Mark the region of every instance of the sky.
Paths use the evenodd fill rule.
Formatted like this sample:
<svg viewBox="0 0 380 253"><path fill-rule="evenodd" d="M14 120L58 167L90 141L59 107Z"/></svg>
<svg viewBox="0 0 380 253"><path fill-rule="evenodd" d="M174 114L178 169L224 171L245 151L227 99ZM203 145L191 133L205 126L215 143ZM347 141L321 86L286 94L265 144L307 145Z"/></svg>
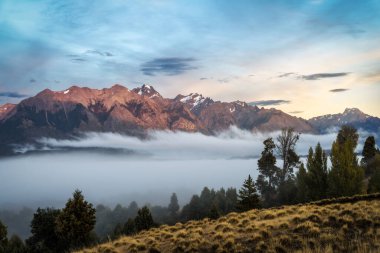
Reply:
<svg viewBox="0 0 380 253"><path fill-rule="evenodd" d="M380 1L374 0L251 0L230 1L216 0L138 1L116 0L68 0L64 1L44 0L0 0L0 104L8 102L15 103L44 89L63 90L73 85L97 88L109 87L117 83L132 89L145 83L153 85L163 96L168 97L195 92L214 99L228 102L237 100L251 102L266 108L274 107L292 115L307 118L325 114L342 112L346 107L356 107L368 114L380 117Z"/></svg>

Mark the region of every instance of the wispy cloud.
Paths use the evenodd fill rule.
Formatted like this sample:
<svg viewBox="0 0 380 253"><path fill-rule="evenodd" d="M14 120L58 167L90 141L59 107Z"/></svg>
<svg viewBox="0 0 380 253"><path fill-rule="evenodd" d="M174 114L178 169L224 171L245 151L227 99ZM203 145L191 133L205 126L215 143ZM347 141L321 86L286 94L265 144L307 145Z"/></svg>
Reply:
<svg viewBox="0 0 380 253"><path fill-rule="evenodd" d="M349 89L342 88L338 88L336 89L332 89L329 91L335 93L348 91Z"/></svg>
<svg viewBox="0 0 380 253"><path fill-rule="evenodd" d="M88 61L86 59L82 58L72 58L71 61L76 62L83 62Z"/></svg>
<svg viewBox="0 0 380 253"><path fill-rule="evenodd" d="M292 111L288 113L292 114L299 114L305 112L303 111Z"/></svg>
<svg viewBox="0 0 380 253"><path fill-rule="evenodd" d="M333 78L345 76L349 74L348 72L342 72L338 73L319 73L307 75L301 75L300 78L306 80L318 80L326 78Z"/></svg>
<svg viewBox="0 0 380 253"><path fill-rule="evenodd" d="M143 73L144 75L153 76L154 76L161 73L165 75L179 75L189 70L197 69L198 68L192 65L192 63L196 60L193 58L187 58L173 57L171 58L157 58L142 64L140 69Z"/></svg>
<svg viewBox="0 0 380 253"><path fill-rule="evenodd" d="M104 52L97 50L88 50L84 53L87 54L94 54L96 55L109 57L114 56L112 53L105 51Z"/></svg>
<svg viewBox="0 0 380 253"><path fill-rule="evenodd" d="M272 105L272 106L284 104L288 104L292 101L286 100L262 100L258 101L251 102L248 104L255 106L255 105L258 106L268 106Z"/></svg>
<svg viewBox="0 0 380 253"><path fill-rule="evenodd" d="M282 78L287 77L292 75L296 75L295 74L294 72L286 72L288 73L284 73L277 76L278 78Z"/></svg>
<svg viewBox="0 0 380 253"><path fill-rule="evenodd" d="M230 76L218 79L217 81L220 83L229 83L230 81L239 79L239 76L235 76L237 75L233 76Z"/></svg>
<svg viewBox="0 0 380 253"><path fill-rule="evenodd" d="M18 93L19 92L0 92L0 97L18 98L22 98L27 97L27 95Z"/></svg>

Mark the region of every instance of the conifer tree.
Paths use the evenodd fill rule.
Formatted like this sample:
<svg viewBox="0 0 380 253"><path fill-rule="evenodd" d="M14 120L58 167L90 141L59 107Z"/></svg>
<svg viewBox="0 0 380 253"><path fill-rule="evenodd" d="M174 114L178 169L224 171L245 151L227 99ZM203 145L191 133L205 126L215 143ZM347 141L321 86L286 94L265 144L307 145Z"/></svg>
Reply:
<svg viewBox="0 0 380 253"><path fill-rule="evenodd" d="M138 213L134 221L137 232L138 231L146 230L151 228L154 227L154 222L150 211L148 207L146 206L145 206L138 210Z"/></svg>
<svg viewBox="0 0 380 253"><path fill-rule="evenodd" d="M368 191L369 193L373 193L380 192L380 154L376 154L371 163L372 169L373 170L371 176L369 180Z"/></svg>
<svg viewBox="0 0 380 253"><path fill-rule="evenodd" d="M318 200L322 199L326 197L328 169L327 166L327 154L323 151L319 142L316 147L314 153L312 148L310 148L308 157L307 162L307 182L308 192L310 200Z"/></svg>
<svg viewBox="0 0 380 253"><path fill-rule="evenodd" d="M307 202L310 200L308 190L309 192L308 183L308 175L303 163L301 163L301 165L297 173L296 179L297 191L297 202L301 202L302 203Z"/></svg>
<svg viewBox="0 0 380 253"><path fill-rule="evenodd" d="M258 161L258 165L259 175L256 181L257 187L264 201L264 205L269 206L274 204L277 192L276 191L279 184L279 179L280 169L276 165L276 158L274 154L275 145L272 138L268 138L263 142L264 146L264 150L262 151L260 159Z"/></svg>
<svg viewBox="0 0 380 253"><path fill-rule="evenodd" d="M57 218L57 230L59 235L65 242L69 249L76 248L89 245L91 241L91 232L93 229L96 221L95 214L95 208L93 208L92 204L87 202L82 195L81 191L77 190L73 193L73 197L68 200L65 207Z"/></svg>
<svg viewBox="0 0 380 253"><path fill-rule="evenodd" d="M214 203L211 207L210 211L209 212L208 217L211 219L218 219L220 216L220 214L215 204Z"/></svg>
<svg viewBox="0 0 380 253"><path fill-rule="evenodd" d="M244 182L242 187L239 191L238 198L238 207L237 205L238 210L243 211L247 211L255 208L259 208L260 206L260 200L253 180L251 176L249 175L247 179Z"/></svg>
<svg viewBox="0 0 380 253"><path fill-rule="evenodd" d="M344 126L339 132L336 141L333 142L331 152L331 160L332 166L328 176L328 195L331 197L350 196L357 194L362 193L363 189L364 170L358 165L358 161L354 151L356 147L358 139L358 135L355 128Z"/></svg>
<svg viewBox="0 0 380 253"><path fill-rule="evenodd" d="M62 252L66 249L64 243L60 237L58 236L56 227L57 219L61 212L60 210L49 208L44 209L38 208L34 214L33 219L31 223L31 232L32 236L26 240L26 242L31 252L39 252L43 251L48 252Z"/></svg>
<svg viewBox="0 0 380 253"><path fill-rule="evenodd" d="M6 252L6 247L8 242L7 235L7 228L0 220L0 253Z"/></svg>
<svg viewBox="0 0 380 253"><path fill-rule="evenodd" d="M124 225L123 230L123 231L125 235L131 235L136 233L136 228L135 221L131 218L130 217Z"/></svg>
<svg viewBox="0 0 380 253"><path fill-rule="evenodd" d="M374 136L368 136L366 140L362 151L362 155L363 157L361 161L362 166L365 168L365 172L366 176L370 176L374 171L375 170L374 161L375 156L377 152L376 147L375 139Z"/></svg>
<svg viewBox="0 0 380 253"><path fill-rule="evenodd" d="M173 193L171 197L170 202L168 206L168 210L171 217L176 217L177 214L179 210L179 206L177 197L176 193Z"/></svg>

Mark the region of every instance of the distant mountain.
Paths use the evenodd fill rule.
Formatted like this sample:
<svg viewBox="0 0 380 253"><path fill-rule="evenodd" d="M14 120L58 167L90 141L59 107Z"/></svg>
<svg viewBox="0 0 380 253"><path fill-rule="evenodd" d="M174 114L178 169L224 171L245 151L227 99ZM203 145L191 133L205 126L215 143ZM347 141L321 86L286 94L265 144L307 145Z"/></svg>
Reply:
<svg viewBox="0 0 380 253"><path fill-rule="evenodd" d="M0 122L8 113L9 112L17 105L13 104L7 103L8 104L0 105Z"/></svg>
<svg viewBox="0 0 380 253"><path fill-rule="evenodd" d="M1 148L0 153L7 153L13 144L29 143L41 137L64 138L70 138L89 131L102 132L113 132L143 137L149 129L182 131L191 132L201 132L205 134L213 134L226 129L233 125L251 131L274 131L286 127L292 127L301 132L313 132L313 128L308 121L287 114L279 110L259 108L239 101L227 103L206 98L199 94L193 93L186 96L179 95L173 99L163 98L152 86L146 85L131 90L120 85L115 85L110 88L100 89L92 89L85 87L74 86L62 91L44 90L33 97L28 98L22 101L17 105L5 105L0 107L0 138Z"/></svg>
<svg viewBox="0 0 380 253"><path fill-rule="evenodd" d="M308 121L319 133L323 133L330 129L334 127L339 127L343 125L350 125L356 128L364 130L370 132L380 132L380 118L374 117L366 114L356 108L348 108L342 113L334 114L330 114L309 119Z"/></svg>

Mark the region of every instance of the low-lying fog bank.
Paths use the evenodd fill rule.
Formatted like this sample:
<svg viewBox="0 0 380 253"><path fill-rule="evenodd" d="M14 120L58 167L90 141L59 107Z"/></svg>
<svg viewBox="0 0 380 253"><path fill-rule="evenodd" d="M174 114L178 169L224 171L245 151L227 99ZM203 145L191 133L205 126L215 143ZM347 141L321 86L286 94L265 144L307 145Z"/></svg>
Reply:
<svg viewBox="0 0 380 253"><path fill-rule="evenodd" d="M192 195L200 192L205 185L210 188L231 187L240 187L247 175L257 176L256 165L263 148L262 142L270 136L275 138L279 133L264 134L247 132L236 128L232 128L216 136L206 136L199 133L191 133L159 131L151 132L148 140L143 140L133 137L109 133L88 133L85 138L77 140L66 140L44 139L40 140L44 151L35 150L35 147L21 147L20 151L34 151L23 155L4 159L0 159L0 208L25 206L34 207L52 206L61 207L76 188L81 189L88 200L96 204L101 203L111 205L118 203L126 205L134 199L141 205L146 203L166 205L172 192L176 192L179 198L180 204L187 203ZM323 135L302 134L297 147L298 154L306 155L310 146L315 146L319 141L324 149L330 149L332 143L336 136L336 132ZM367 133L360 133L360 139L358 148L360 152Z"/></svg>

